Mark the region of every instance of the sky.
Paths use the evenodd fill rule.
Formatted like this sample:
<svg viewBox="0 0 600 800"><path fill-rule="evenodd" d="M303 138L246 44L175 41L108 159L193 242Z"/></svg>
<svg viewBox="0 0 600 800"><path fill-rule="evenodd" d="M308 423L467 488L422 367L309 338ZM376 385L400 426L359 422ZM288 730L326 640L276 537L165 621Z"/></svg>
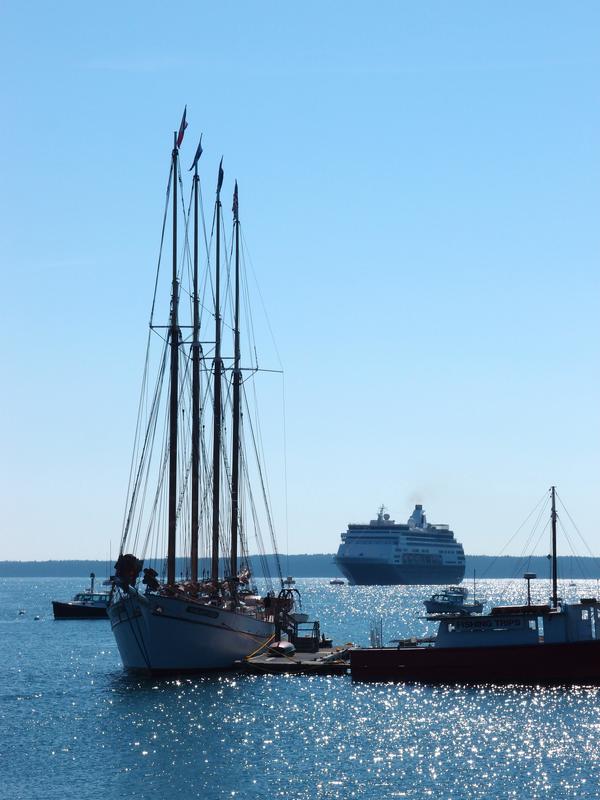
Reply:
<svg viewBox="0 0 600 800"><path fill-rule="evenodd" d="M600 82L600 8L596 2L318 2L292 3L178 2L39 3L5 0L0 9L0 81L4 123L0 129L1 364L0 559L105 558L119 540L173 131L187 103L189 128L181 152L190 163L199 134L203 132L202 180L213 181L223 154L227 193L238 178L244 233L276 342L271 363L286 373L264 377L268 410L285 416L285 447L274 433L266 453L280 547L292 553L334 552L347 522L369 520L383 503L397 521L406 521L415 502L422 502L432 522L449 523L468 553L498 553L550 485L554 484L594 554L600 552L599 429Z"/></svg>

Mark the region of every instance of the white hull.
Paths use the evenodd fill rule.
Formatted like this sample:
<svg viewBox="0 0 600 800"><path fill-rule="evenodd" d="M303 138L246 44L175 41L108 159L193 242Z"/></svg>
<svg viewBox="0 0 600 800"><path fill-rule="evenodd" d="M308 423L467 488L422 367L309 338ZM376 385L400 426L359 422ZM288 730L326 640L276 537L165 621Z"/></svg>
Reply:
<svg viewBox="0 0 600 800"><path fill-rule="evenodd" d="M212 670L232 668L236 662L255 652L271 638L276 630L274 624L244 613L226 610L176 597L167 597L156 595L140 595L132 589L109 607L109 618L123 664L126 669L147 672L176 672Z"/></svg>

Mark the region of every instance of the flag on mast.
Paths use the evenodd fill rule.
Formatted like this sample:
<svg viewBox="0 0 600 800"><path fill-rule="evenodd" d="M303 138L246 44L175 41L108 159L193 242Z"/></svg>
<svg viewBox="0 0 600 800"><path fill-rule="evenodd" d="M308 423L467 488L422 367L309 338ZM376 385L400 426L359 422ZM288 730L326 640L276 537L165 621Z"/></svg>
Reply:
<svg viewBox="0 0 600 800"><path fill-rule="evenodd" d="M238 216L238 185L236 179L235 184L233 198L233 204L232 209L234 220L235 222L239 221Z"/></svg>
<svg viewBox="0 0 600 800"><path fill-rule="evenodd" d="M217 187L217 194L219 194L221 190L223 182L224 174L222 166L223 158L222 156L219 167L219 169Z"/></svg>
<svg viewBox="0 0 600 800"><path fill-rule="evenodd" d="M197 163L203 152L202 143L202 135L201 133L200 139L194 158L191 166L189 170L190 171L196 167Z"/></svg>
<svg viewBox="0 0 600 800"><path fill-rule="evenodd" d="M186 116L187 108L187 104L184 108L184 110L176 141L176 147L178 148L180 147L184 137L185 130L187 127Z"/></svg>

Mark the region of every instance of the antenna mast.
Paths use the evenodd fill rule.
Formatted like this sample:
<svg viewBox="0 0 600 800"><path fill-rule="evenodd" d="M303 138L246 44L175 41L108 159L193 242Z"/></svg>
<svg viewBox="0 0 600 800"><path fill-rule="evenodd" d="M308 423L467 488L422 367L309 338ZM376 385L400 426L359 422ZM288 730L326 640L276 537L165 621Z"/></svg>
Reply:
<svg viewBox="0 0 600 800"><path fill-rule="evenodd" d="M237 180L234 188L233 208L235 239L235 299L234 322L233 404L232 457L231 504L231 555L230 572L232 579L236 579L238 572L238 535L239 513L239 469L240 447L240 419L241 415L240 398L241 375L240 364L240 316L239 312L240 300L239 237L238 192Z"/></svg>
<svg viewBox="0 0 600 800"><path fill-rule="evenodd" d="M555 486L551 486L551 518L552 540L552 593L551 600L553 608L557 608L558 604L557 570L557 533L556 526L557 518L555 498Z"/></svg>
<svg viewBox="0 0 600 800"><path fill-rule="evenodd" d="M169 419L169 478L168 501L168 537L167 560L167 583L172 586L175 582L175 560L176 538L177 504L177 467L178 403L178 362L179 340L178 313L177 252L177 218L178 138L175 132L172 156L173 198L173 249L171 317L169 336L170 340L170 396Z"/></svg>
<svg viewBox="0 0 600 800"><path fill-rule="evenodd" d="M192 482L191 499L191 547L190 551L191 569L191 580L193 584L197 584L198 578L198 545L199 523L199 503L200 417L200 351L199 332L200 326L198 280L198 203L199 181L197 159L194 165L193 187L194 191L194 238L193 261L193 326L192 349L192 459L191 478Z"/></svg>
<svg viewBox="0 0 600 800"><path fill-rule="evenodd" d="M221 448L221 381L222 375L221 342L220 297L220 222L221 210L220 193L223 179L222 158L219 168L215 208L216 220L216 266L215 289L215 339L213 405L213 486L212 499L213 503L212 516L212 544L211 577L216 590L219 576L219 530L220 508L220 470Z"/></svg>

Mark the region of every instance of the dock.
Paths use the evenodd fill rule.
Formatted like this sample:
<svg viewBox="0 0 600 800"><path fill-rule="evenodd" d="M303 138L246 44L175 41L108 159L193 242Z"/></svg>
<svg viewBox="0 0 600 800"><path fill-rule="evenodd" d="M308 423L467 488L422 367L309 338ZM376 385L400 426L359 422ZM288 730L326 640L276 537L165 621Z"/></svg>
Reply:
<svg viewBox="0 0 600 800"><path fill-rule="evenodd" d="M322 675L350 675L350 647L338 647L322 648L315 652L297 652L292 656L273 655L268 652L247 659L240 664L241 670L253 674L299 674Z"/></svg>

